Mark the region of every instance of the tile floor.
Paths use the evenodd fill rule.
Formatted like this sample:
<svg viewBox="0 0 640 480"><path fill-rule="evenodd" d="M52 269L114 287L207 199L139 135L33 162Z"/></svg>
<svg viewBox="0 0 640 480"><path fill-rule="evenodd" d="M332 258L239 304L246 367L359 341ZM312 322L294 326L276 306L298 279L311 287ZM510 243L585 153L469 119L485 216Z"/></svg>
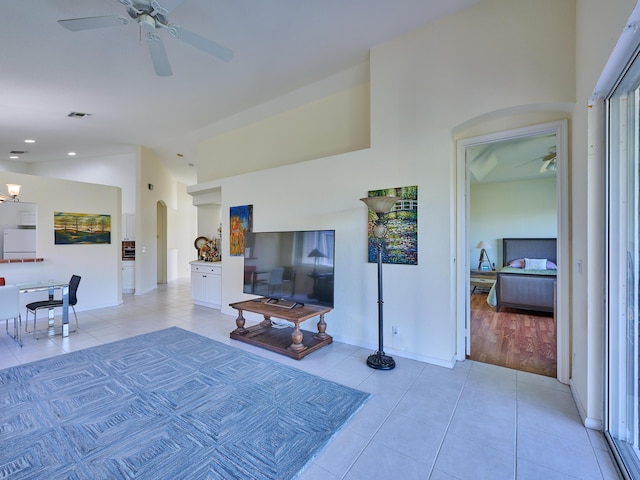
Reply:
<svg viewBox="0 0 640 480"><path fill-rule="evenodd" d="M391 371L375 371L366 366L365 360L371 351L336 342L299 361L229 339L229 332L235 327L234 317L191 304L188 280L178 280L145 295L125 295L123 304L116 307L79 312L80 330L64 339L58 336L36 340L26 333L22 349L3 332L0 336L0 369L172 326L176 326L261 355L309 372L371 393L372 397L364 407L301 474L300 480L411 479L449 480L454 479L619 479L601 433L583 428L568 387L553 379L470 361L461 362L452 370L395 356L397 367ZM327 318L329 334L331 329L330 313Z"/></svg>

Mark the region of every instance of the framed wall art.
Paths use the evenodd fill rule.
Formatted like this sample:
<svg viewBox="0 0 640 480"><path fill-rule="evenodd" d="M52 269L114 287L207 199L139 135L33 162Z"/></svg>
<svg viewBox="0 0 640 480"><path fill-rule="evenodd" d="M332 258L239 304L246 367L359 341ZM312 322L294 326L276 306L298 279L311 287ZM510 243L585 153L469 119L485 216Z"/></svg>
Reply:
<svg viewBox="0 0 640 480"><path fill-rule="evenodd" d="M230 239L229 248L231 256L244 256L245 250L245 232L249 232L252 231L252 219L253 205L246 205L244 206L238 206L230 207Z"/></svg>
<svg viewBox="0 0 640 480"><path fill-rule="evenodd" d="M54 242L56 245L69 244L111 244L111 215L103 214L95 214L64 212L54 212Z"/></svg>
<svg viewBox="0 0 640 480"><path fill-rule="evenodd" d="M387 229L382 256L382 263L413 265L418 265L418 231L417 227L418 211L418 186L408 186L369 191L367 196L395 196L400 198L391 212L386 215L386 225ZM373 234L373 228L376 218L376 214L368 209L368 263L377 263L377 242Z"/></svg>

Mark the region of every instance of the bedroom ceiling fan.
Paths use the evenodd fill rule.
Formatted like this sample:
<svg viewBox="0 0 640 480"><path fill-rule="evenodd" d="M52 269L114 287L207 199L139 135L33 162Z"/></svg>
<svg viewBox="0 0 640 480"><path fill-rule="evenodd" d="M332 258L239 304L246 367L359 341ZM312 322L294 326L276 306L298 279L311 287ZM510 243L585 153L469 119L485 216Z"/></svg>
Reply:
<svg viewBox="0 0 640 480"><path fill-rule="evenodd" d="M126 8L127 16L102 16L57 20L60 25L72 31L77 31L126 25L135 22L146 31L145 36L156 74L160 76L169 76L173 74L161 37L154 31L166 28L171 36L224 61L230 61L233 56L233 51L216 42L180 26L169 23L168 15L186 0L158 0L147 1L137 0L116 0Z"/></svg>
<svg viewBox="0 0 640 480"><path fill-rule="evenodd" d="M556 144L548 148L548 152L546 155L532 159L518 165L518 167L522 167L533 162L542 161L542 164L539 170L540 174L557 171L557 165L556 161L557 157L557 149Z"/></svg>
<svg viewBox="0 0 640 480"><path fill-rule="evenodd" d="M541 158L543 163L538 173L544 173L548 171L557 171L557 165L556 161L557 157L557 152L555 144L554 146L548 148L549 153Z"/></svg>

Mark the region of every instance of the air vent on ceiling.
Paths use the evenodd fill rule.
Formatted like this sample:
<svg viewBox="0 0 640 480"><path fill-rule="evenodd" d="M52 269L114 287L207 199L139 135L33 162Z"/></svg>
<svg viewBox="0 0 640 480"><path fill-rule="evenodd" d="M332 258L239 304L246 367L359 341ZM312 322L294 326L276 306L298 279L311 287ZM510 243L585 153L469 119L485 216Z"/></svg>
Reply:
<svg viewBox="0 0 640 480"><path fill-rule="evenodd" d="M68 114L68 117L75 118L83 118L91 116L92 115L88 113L76 112L72 112Z"/></svg>
<svg viewBox="0 0 640 480"><path fill-rule="evenodd" d="M11 153L9 154L16 155L20 155L28 153L26 152L28 151L13 150L9 152Z"/></svg>

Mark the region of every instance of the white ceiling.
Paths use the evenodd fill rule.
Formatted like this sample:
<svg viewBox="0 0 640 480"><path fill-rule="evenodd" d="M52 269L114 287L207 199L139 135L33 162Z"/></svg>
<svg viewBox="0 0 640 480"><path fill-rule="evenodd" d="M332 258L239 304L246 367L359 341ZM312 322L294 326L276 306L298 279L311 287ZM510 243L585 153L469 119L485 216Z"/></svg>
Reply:
<svg viewBox="0 0 640 480"><path fill-rule="evenodd" d="M551 154L557 150L557 139L555 134L532 135L471 146L467 148L466 153L470 171L469 179L472 184L481 183L498 183L519 180L526 180L548 178L557 176L555 160L547 168L543 168L544 160L555 156Z"/></svg>
<svg viewBox="0 0 640 480"><path fill-rule="evenodd" d="M125 7L116 0L14 0L2 2L0 24L0 160L8 160L10 150L28 150L17 162L37 162L65 159L69 151L77 152L77 159L131 152L134 145L144 145L157 152L179 181L188 184L196 183L196 168L187 165L195 162L192 133L227 117L367 61L370 48L434 20L474 4L479 0L187 0L168 16L169 23L176 24L223 44L234 51L234 59L226 63L168 35L165 29L157 30L163 41L173 72L171 77L159 77L155 75L146 44L140 37L140 27L136 24L76 32L68 31L56 22L61 19L109 15L126 16ZM71 112L90 113L91 117L81 119L66 117ZM36 139L36 144L23 144L26 138Z"/></svg>

